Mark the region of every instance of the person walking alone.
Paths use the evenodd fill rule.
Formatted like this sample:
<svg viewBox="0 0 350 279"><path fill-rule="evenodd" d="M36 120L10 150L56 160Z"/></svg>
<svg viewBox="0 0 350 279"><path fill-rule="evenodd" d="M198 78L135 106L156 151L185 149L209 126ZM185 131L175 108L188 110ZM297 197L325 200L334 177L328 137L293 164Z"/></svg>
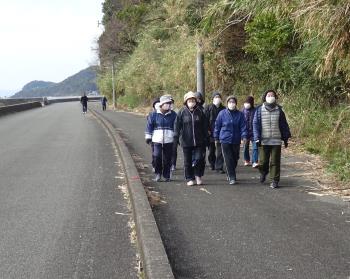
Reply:
<svg viewBox="0 0 350 279"><path fill-rule="evenodd" d="M260 182L264 184L267 174L270 173L270 178L271 182L270 187L275 188L279 187L281 158L281 146L283 141L286 149L288 146L288 141L291 136L290 130L286 118L285 114L281 107L277 103L278 96L274 90L267 90L262 97L263 104L256 109L253 121L253 127L254 139L259 147L259 157L260 163L259 167L260 175Z"/></svg>
<svg viewBox="0 0 350 279"><path fill-rule="evenodd" d="M184 95L184 106L180 109L176 118L174 132L174 144L180 141L180 145L182 146L184 157L184 165L185 177L188 186L193 186L196 180L197 185L202 185L202 177L204 174L204 170L201 165L202 155L208 139L208 122L203 110L198 107L197 101L195 93L190 91Z"/></svg>
<svg viewBox="0 0 350 279"><path fill-rule="evenodd" d="M83 95L80 100L80 101L82 105L82 109L84 114L86 114L87 110L87 106L88 98L84 92Z"/></svg>
<svg viewBox="0 0 350 279"><path fill-rule="evenodd" d="M236 184L237 178L236 173L236 169L239 158L240 147L241 139L245 144L247 137L247 132L246 125L243 113L237 109L237 98L233 96L229 96L227 99L227 109L220 111L217 118L215 123L214 136L215 141L221 143L223 155L227 171L227 177L230 185Z"/></svg>
<svg viewBox="0 0 350 279"><path fill-rule="evenodd" d="M102 108L104 112L106 109L108 100L107 100L106 96L103 96L101 100Z"/></svg>
<svg viewBox="0 0 350 279"><path fill-rule="evenodd" d="M253 121L255 110L254 103L254 99L252 96L248 96L244 102L244 106L242 111L245 117L246 124L248 136L247 134L247 140L243 147L244 163L245 166L251 166L251 164L253 168L258 168L258 148L256 143L253 139ZM252 157L250 157L250 151L249 149L250 145L250 141L252 145Z"/></svg>
<svg viewBox="0 0 350 279"><path fill-rule="evenodd" d="M209 124L209 133L210 137L209 146L209 152L208 159L211 170L215 170L221 173L225 173L223 169L224 162L222 152L221 146L220 142L215 143L214 134L215 122L220 111L224 110L225 106L222 103L222 98L220 92L214 92L212 95L212 103L206 109L206 114Z"/></svg>
<svg viewBox="0 0 350 279"><path fill-rule="evenodd" d="M155 176L154 181L161 181L162 175L166 183L170 181L170 175L171 161L173 149L174 133L174 124L176 117L176 113L170 109L172 101L169 96L161 96L159 104L159 109L151 113L147 120L147 124L146 128L145 137L146 143L149 144L153 143L153 152L155 172Z"/></svg>

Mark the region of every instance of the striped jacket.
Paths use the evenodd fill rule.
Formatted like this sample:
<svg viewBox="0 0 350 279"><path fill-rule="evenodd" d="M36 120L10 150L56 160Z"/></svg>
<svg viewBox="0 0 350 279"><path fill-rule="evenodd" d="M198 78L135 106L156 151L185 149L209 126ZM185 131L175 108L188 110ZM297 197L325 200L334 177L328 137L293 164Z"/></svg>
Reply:
<svg viewBox="0 0 350 279"><path fill-rule="evenodd" d="M147 123L146 127L145 136L146 139L152 139L152 142L157 143L172 143L174 139L174 123L176 118L176 114L174 111L170 111L164 114L160 112L162 111L158 110L151 113L150 114L147 119Z"/></svg>

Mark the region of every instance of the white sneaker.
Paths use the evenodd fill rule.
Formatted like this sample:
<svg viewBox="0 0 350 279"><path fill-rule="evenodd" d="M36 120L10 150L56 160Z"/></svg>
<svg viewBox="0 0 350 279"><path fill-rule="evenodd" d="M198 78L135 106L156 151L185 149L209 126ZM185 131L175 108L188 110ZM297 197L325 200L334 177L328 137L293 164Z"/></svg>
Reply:
<svg viewBox="0 0 350 279"><path fill-rule="evenodd" d="M258 168L259 166L259 164L257 163L253 163L252 167L254 168Z"/></svg>
<svg viewBox="0 0 350 279"><path fill-rule="evenodd" d="M192 180L191 180L187 182L187 186L193 186L194 185L194 181Z"/></svg>
<svg viewBox="0 0 350 279"><path fill-rule="evenodd" d="M203 181L202 183L201 177L197 176L195 177L196 181L197 186L198 185L202 185Z"/></svg>
<svg viewBox="0 0 350 279"><path fill-rule="evenodd" d="M244 166L250 166L251 164L251 162L249 161L245 161L244 164Z"/></svg>

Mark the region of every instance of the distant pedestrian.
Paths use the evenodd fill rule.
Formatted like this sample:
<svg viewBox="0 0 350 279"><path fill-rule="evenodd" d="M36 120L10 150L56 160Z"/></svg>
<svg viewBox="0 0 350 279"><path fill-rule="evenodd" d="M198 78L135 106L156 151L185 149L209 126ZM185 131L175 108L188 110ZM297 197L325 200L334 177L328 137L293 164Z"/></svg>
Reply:
<svg viewBox="0 0 350 279"><path fill-rule="evenodd" d="M220 142L215 143L214 134L215 122L219 112L225 109L225 107L222 103L222 95L218 92L213 92L212 97L212 104L208 105L205 112L209 123L209 136L210 134L209 151L208 159L210 166L211 170L215 170L221 173L225 173L223 169L224 162L222 152L221 146Z"/></svg>
<svg viewBox="0 0 350 279"><path fill-rule="evenodd" d="M237 109L237 99L233 96L229 96L227 99L227 109L220 111L217 118L215 123L214 136L215 141L221 143L222 150L225 163L227 171L227 177L231 186L237 183L236 169L239 158L241 140L246 141L247 137L247 132L246 125L243 113Z"/></svg>
<svg viewBox="0 0 350 279"><path fill-rule="evenodd" d="M200 164L203 152L203 147L205 148L208 138L208 123L203 110L198 106L195 93L191 92L186 93L184 97L184 106L179 111L175 121L174 142L176 143L180 141L180 143L183 149L185 177L188 186L193 186L195 180L197 185L202 185L202 177L204 174L204 170Z"/></svg>
<svg viewBox="0 0 350 279"><path fill-rule="evenodd" d="M251 164L253 168L257 168L259 164L258 163L258 148L256 143L253 139L253 120L255 111L254 102L254 97L252 96L248 96L244 102L244 106L242 111L245 117L246 124L247 130L247 140L243 147L244 163L245 166L251 166ZM250 157L250 143L252 143L252 157Z"/></svg>
<svg viewBox="0 0 350 279"><path fill-rule="evenodd" d="M253 125L254 139L259 147L259 157L260 163L259 167L260 175L260 182L264 183L269 172L271 181L270 188L276 188L279 186L280 176L281 154L281 146L283 141L286 149L288 146L288 141L291 136L290 130L286 118L285 114L282 109L282 107L277 104L277 93L273 90L267 90L262 97L263 104L257 108L254 116Z"/></svg>
<svg viewBox="0 0 350 279"><path fill-rule="evenodd" d="M102 108L104 112L106 109L108 100L107 100L106 96L103 96L101 100Z"/></svg>
<svg viewBox="0 0 350 279"><path fill-rule="evenodd" d="M83 95L80 100L80 101L82 105L83 113L85 114L87 111L87 104L89 99L88 98L84 92Z"/></svg>
<svg viewBox="0 0 350 279"><path fill-rule="evenodd" d="M150 114L147 120L147 123L145 135L146 143L149 144L153 143L153 156L154 160L155 176L154 181L161 181L162 175L166 182L169 182L171 177L170 175L171 161L173 149L174 133L174 124L176 116L176 113L170 109L172 101L169 96L161 96L159 104L159 109L158 109Z"/></svg>

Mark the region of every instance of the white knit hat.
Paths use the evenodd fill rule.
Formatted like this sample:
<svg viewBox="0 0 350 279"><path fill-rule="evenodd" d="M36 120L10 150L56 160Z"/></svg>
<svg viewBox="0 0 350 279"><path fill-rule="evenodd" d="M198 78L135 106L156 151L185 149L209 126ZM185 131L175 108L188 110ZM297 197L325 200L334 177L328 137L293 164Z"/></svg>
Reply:
<svg viewBox="0 0 350 279"><path fill-rule="evenodd" d="M191 91L187 92L184 96L184 102L185 104L187 100L191 98L197 99L196 98L196 94L194 92Z"/></svg>
<svg viewBox="0 0 350 279"><path fill-rule="evenodd" d="M160 97L160 103L159 105L161 106L166 103L171 103L173 101L171 97L172 96L166 95L164 95Z"/></svg>

